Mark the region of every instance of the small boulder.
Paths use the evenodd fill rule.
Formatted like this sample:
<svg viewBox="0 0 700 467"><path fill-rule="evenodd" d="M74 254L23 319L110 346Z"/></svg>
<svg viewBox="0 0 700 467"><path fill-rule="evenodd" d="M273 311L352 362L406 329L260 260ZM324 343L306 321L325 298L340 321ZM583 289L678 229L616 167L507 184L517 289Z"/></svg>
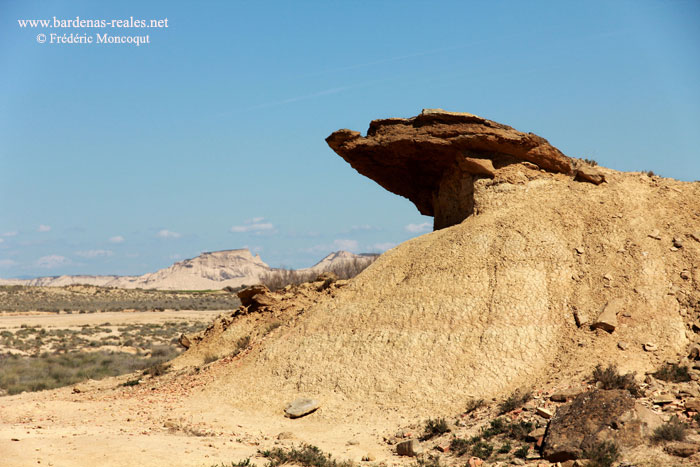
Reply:
<svg viewBox="0 0 700 467"><path fill-rule="evenodd" d="M294 439L296 438L294 434L292 432L286 431L284 432L280 432L277 437L278 440L289 440Z"/></svg>
<svg viewBox="0 0 700 467"><path fill-rule="evenodd" d="M669 454L677 457L681 457L685 458L690 457L700 451L700 445L695 443L685 442L673 442L667 444L663 449Z"/></svg>
<svg viewBox="0 0 700 467"><path fill-rule="evenodd" d="M544 440L543 457L551 462L560 462L581 458L584 451L599 441L612 440L625 449L641 445L662 421L658 416L640 404L625 390L594 390L579 395L571 402L559 408L549 424L546 436Z"/></svg>
<svg viewBox="0 0 700 467"><path fill-rule="evenodd" d="M254 303L253 298L258 295L264 295L269 293L270 291L265 285L259 284L257 285L249 286L237 292L237 295L241 302L242 306L248 307Z"/></svg>
<svg viewBox="0 0 700 467"><path fill-rule="evenodd" d="M588 182L593 184L598 185L606 181L604 174L598 168L585 164L581 164L576 170L575 180Z"/></svg>
<svg viewBox="0 0 700 467"><path fill-rule="evenodd" d="M672 241L674 247L679 249L682 248L683 248L683 240L679 237L674 237Z"/></svg>
<svg viewBox="0 0 700 467"><path fill-rule="evenodd" d="M553 415L553 411L550 409L543 407L537 407L536 409L536 413L537 415L546 419L551 419Z"/></svg>
<svg viewBox="0 0 700 467"><path fill-rule="evenodd" d="M423 452L423 448L419 444L418 440L412 439L397 444L396 449L398 456L404 456L415 457Z"/></svg>
<svg viewBox="0 0 700 467"><path fill-rule="evenodd" d="M623 310L624 306L624 302L619 299L615 299L607 303L601 314L598 317L591 325L591 329L602 329L610 333L612 333L616 328L618 323L617 320L617 314Z"/></svg>
<svg viewBox="0 0 700 467"><path fill-rule="evenodd" d="M643 345L643 349L648 352L653 352L657 350L658 350L658 346L656 344L652 343L644 343Z"/></svg>
<svg viewBox="0 0 700 467"><path fill-rule="evenodd" d="M371 452L366 454L362 457L362 461L365 462L373 462L376 460L376 456L372 453Z"/></svg>
<svg viewBox="0 0 700 467"><path fill-rule="evenodd" d="M178 344L184 348L189 349L191 345L191 342L189 338L183 333L179 336L178 340Z"/></svg>
<svg viewBox="0 0 700 467"><path fill-rule="evenodd" d="M287 405L285 409L285 416L293 419L302 417L309 414L313 412L319 408L320 404L317 400L309 398L299 398Z"/></svg>
<svg viewBox="0 0 700 467"><path fill-rule="evenodd" d="M700 413L700 399L690 399L685 401L685 408L687 411L691 411Z"/></svg>
<svg viewBox="0 0 700 467"><path fill-rule="evenodd" d="M629 344L628 343L623 341L619 341L617 345L620 350L626 350L629 348Z"/></svg>

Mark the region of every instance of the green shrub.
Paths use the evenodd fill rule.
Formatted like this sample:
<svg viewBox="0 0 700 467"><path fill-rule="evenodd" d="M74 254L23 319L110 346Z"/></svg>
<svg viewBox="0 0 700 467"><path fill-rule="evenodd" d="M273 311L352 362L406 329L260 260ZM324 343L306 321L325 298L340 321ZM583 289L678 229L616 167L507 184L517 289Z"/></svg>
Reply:
<svg viewBox="0 0 700 467"><path fill-rule="evenodd" d="M446 421L444 418L439 418L437 419L430 419L426 422L424 435L422 437L423 440L427 440L437 436L441 435L450 431L450 430Z"/></svg>
<svg viewBox="0 0 700 467"><path fill-rule="evenodd" d="M610 365L605 369L603 370L601 365L597 365L593 372L593 380L600 383L600 387L605 390L620 389L628 390L633 396L638 397L642 395L642 390L636 382L634 373L630 373L623 375L619 374L616 365Z"/></svg>
<svg viewBox="0 0 700 467"><path fill-rule="evenodd" d="M353 463L346 461L340 462L333 459L331 455L322 452L318 447L306 444L297 449L293 447L288 449L276 448L259 452L262 456L268 459L268 467L277 467L286 464L295 464L304 467L352 467Z"/></svg>
<svg viewBox="0 0 700 467"><path fill-rule="evenodd" d="M494 446L485 441L481 440L473 444L471 448L471 455L478 457L483 460L488 459L491 455L493 451Z"/></svg>
<svg viewBox="0 0 700 467"><path fill-rule="evenodd" d="M515 457L523 459L525 459L529 453L530 447L529 445L523 445L513 453Z"/></svg>
<svg viewBox="0 0 700 467"><path fill-rule="evenodd" d="M616 460L620 457L619 449L615 443L608 441L602 441L594 444L583 452L583 457L589 460L586 467L611 467Z"/></svg>
<svg viewBox="0 0 700 467"><path fill-rule="evenodd" d="M484 405L484 400L482 399L472 399L467 402L465 410L465 414L471 413Z"/></svg>
<svg viewBox="0 0 700 467"><path fill-rule="evenodd" d="M686 438L687 425L680 421L678 417L674 415L669 421L655 429L651 439L656 443L667 441L682 441Z"/></svg>
<svg viewBox="0 0 700 467"><path fill-rule="evenodd" d="M499 406L499 413L504 414L512 411L520 407L529 401L532 397L532 392L524 392L516 391L503 401Z"/></svg>
<svg viewBox="0 0 700 467"><path fill-rule="evenodd" d="M673 382L677 383L682 382L687 382L691 381L688 367L673 363L674 364L668 364L668 363L651 375L657 379L669 382Z"/></svg>

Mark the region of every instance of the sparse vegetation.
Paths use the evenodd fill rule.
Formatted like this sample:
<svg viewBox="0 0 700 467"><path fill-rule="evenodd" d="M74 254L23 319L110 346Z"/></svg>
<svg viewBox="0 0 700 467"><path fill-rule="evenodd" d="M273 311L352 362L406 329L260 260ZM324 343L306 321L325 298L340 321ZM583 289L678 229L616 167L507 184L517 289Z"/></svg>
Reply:
<svg viewBox="0 0 700 467"><path fill-rule="evenodd" d="M668 363L652 374L657 379L669 382L673 382L677 383L682 382L687 382L691 381L688 367L674 363Z"/></svg>
<svg viewBox="0 0 700 467"><path fill-rule="evenodd" d="M597 161L596 161L592 159L584 158L585 159L581 159L584 163L590 166L596 166L598 165Z"/></svg>
<svg viewBox="0 0 700 467"><path fill-rule="evenodd" d="M426 422L424 435L422 437L423 440L427 440L432 438L446 433L450 431L450 429L445 419L443 418L439 418L437 419L430 419Z"/></svg>
<svg viewBox="0 0 700 467"><path fill-rule="evenodd" d="M604 370L601 365L597 365L593 372L593 381L600 383L600 388L605 390L618 389L628 390L633 396L638 397L642 395L642 390L636 382L634 373L630 373L623 375L619 373L615 365L610 365Z"/></svg>
<svg viewBox="0 0 700 467"><path fill-rule="evenodd" d="M472 399L467 402L464 414L468 414L480 408L484 405L484 400L482 399Z"/></svg>
<svg viewBox="0 0 700 467"><path fill-rule="evenodd" d="M602 441L594 444L583 452L583 457L588 459L587 467L611 467L616 460L620 457L619 449L615 443L608 441Z"/></svg>
<svg viewBox="0 0 700 467"><path fill-rule="evenodd" d="M107 323L96 325L82 325L76 328L46 328L24 325L14 331L5 330L0 333L0 352L0 390L12 394L27 391L50 389L73 384L86 379L96 379L144 370L147 375L159 376L167 370L165 362L177 356L182 351L177 344L177 336L184 332L196 332L207 325L203 322L168 321L164 323L150 323L119 325ZM125 385L138 385L137 379L132 381Z"/></svg>
<svg viewBox="0 0 700 467"><path fill-rule="evenodd" d="M648 177L652 177L657 175L651 170L647 170L649 171L643 171L642 173L646 174Z"/></svg>
<svg viewBox="0 0 700 467"><path fill-rule="evenodd" d="M682 441L685 439L687 430L687 425L681 421L675 414L669 421L655 429L652 438L652 442L658 443L668 441Z"/></svg>
<svg viewBox="0 0 700 467"><path fill-rule="evenodd" d="M532 397L532 392L526 392L516 391L503 401L499 406L499 413L502 414L512 411L520 407L529 401Z"/></svg>
<svg viewBox="0 0 700 467"><path fill-rule="evenodd" d="M41 311L54 313L65 312L87 313L130 310L143 311L161 311L166 309L179 310L224 310L237 308L240 304L237 295L218 291L171 291L132 289L122 289L84 285L74 285L57 288L36 287L15 285L11 286L0 286L0 311L24 312L29 311ZM62 293L55 293L58 289Z"/></svg>
<svg viewBox="0 0 700 467"><path fill-rule="evenodd" d="M318 447L306 444L298 448L293 447L286 449L278 448L274 448L270 450L260 451L261 455L268 459L267 467L275 467L287 464L295 464L304 467L352 467L354 463L347 461L337 461L329 454L323 453Z"/></svg>
<svg viewBox="0 0 700 467"><path fill-rule="evenodd" d="M26 391L36 391L55 388L73 384L88 379L98 379L109 376L115 376L140 370L159 363L149 358L140 358L132 354L119 352L115 353L99 351L95 352L71 352L60 354L51 354L45 353L37 356L27 357L11 355L0 355L0 388L6 391L9 395L16 394Z"/></svg>
<svg viewBox="0 0 700 467"><path fill-rule="evenodd" d="M260 277L260 282L273 291L281 289L289 285L297 285L315 280L319 273L312 271L302 271L286 269L283 268L274 270ZM340 279L349 279L356 276L371 264L375 260L378 255L370 254L366 254L360 258L356 258L351 261L343 262L335 265L329 272L333 273Z"/></svg>
<svg viewBox="0 0 700 467"><path fill-rule="evenodd" d="M523 445L518 449L514 451L513 455L518 458L524 459L527 457L530 448L529 445L525 444L526 445Z"/></svg>

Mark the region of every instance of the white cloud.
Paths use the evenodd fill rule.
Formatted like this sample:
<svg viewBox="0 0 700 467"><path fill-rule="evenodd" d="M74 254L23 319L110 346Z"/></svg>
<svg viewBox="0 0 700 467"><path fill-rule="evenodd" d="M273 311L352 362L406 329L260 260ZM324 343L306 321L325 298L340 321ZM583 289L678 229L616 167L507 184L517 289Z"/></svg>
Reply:
<svg viewBox="0 0 700 467"><path fill-rule="evenodd" d="M18 232L16 231L9 231L2 234L3 237L13 237L18 235Z"/></svg>
<svg viewBox="0 0 700 467"><path fill-rule="evenodd" d="M432 228L431 224L427 222L419 224L409 224L404 227L406 231L413 233L417 233L426 232L430 231Z"/></svg>
<svg viewBox="0 0 700 467"><path fill-rule="evenodd" d="M123 236L119 235L117 235L109 238L109 242L112 243L117 244L124 243L125 239Z"/></svg>
<svg viewBox="0 0 700 467"><path fill-rule="evenodd" d="M105 257L112 256L114 253L110 250L106 250L99 249L95 250L77 251L76 255L86 258L92 258Z"/></svg>
<svg viewBox="0 0 700 467"><path fill-rule="evenodd" d="M333 246L341 250L353 251L357 251L359 246L357 240L341 239L337 239L333 241Z"/></svg>
<svg viewBox="0 0 700 467"><path fill-rule="evenodd" d="M36 262L37 266L44 268L49 269L68 264L71 263L69 259L63 256L57 255L50 255L39 258Z"/></svg>
<svg viewBox="0 0 700 467"><path fill-rule="evenodd" d="M180 238L181 234L177 232L170 231L166 229L164 229L159 231L156 235L160 238Z"/></svg>
<svg viewBox="0 0 700 467"><path fill-rule="evenodd" d="M18 264L17 262L10 259L0 259L0 267L4 268L16 266Z"/></svg>
<svg viewBox="0 0 700 467"><path fill-rule="evenodd" d="M262 222L266 219L263 217L256 217L251 219L244 221L243 225L232 226L229 230L234 233L259 232L272 231L275 227L272 223L268 222Z"/></svg>
<svg viewBox="0 0 700 467"><path fill-rule="evenodd" d="M40 232L48 232L51 230L51 226L42 224L38 226L37 231Z"/></svg>
<svg viewBox="0 0 700 467"><path fill-rule="evenodd" d="M383 252L392 248L396 246L398 244L391 242L383 242L381 243L376 243L372 246L372 250L374 251L378 251Z"/></svg>

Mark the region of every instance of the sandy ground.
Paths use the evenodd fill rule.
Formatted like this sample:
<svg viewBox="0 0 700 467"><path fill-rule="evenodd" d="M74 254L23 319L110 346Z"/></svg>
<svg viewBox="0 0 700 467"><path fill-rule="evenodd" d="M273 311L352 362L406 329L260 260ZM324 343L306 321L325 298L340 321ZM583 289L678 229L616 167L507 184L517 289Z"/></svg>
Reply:
<svg viewBox="0 0 700 467"><path fill-rule="evenodd" d="M0 397L0 465L4 467L36 465L71 466L141 466L146 465L209 466L238 461L249 457L261 467L267 461L256 453L261 449L307 443L315 445L339 459L359 461L369 453L390 465L407 463L391 453L388 446L380 441L392 424L378 418L372 428L365 423L338 423L325 417L322 409L302 419L291 420L274 410L265 413L245 411L209 398L205 389L226 370L227 362L215 362L197 372L190 368L155 379L145 378L138 387L123 387L119 385L134 376L128 375L87 382L55 390ZM46 314L0 315L0 329L18 328L22 325L67 328L83 325L146 323L157 323L182 319L210 321L221 311L166 311L162 312L111 312L87 314ZM292 433L291 438L278 440L278 435L285 432Z"/></svg>
<svg viewBox="0 0 700 467"><path fill-rule="evenodd" d="M0 330L18 328L22 325L33 327L39 326L61 328L69 328L84 325L100 325L106 323L113 325L147 323L162 323L169 321L187 320L189 322L198 321L209 322L223 312L221 310L207 311L183 311L165 310L167 311L139 312L114 312L59 314L40 312L18 313L0 313Z"/></svg>
<svg viewBox="0 0 700 467"><path fill-rule="evenodd" d="M60 466L110 465L119 466L166 465L177 466L210 466L250 458L260 466L267 462L261 457L256 458L258 449L307 443L315 445L339 458L358 461L369 452L390 465L407 463L393 455L381 441L383 429L362 424L331 423L323 418L322 409L306 418L291 420L283 417L281 413L274 415L244 412L217 402L204 400L196 396L215 375L216 371L195 376L178 376L177 381L155 380L147 381L136 387L125 388L117 386L125 377L112 378L76 385L82 392L76 393L70 388L0 398L0 449L3 466L49 465ZM278 434L290 431L291 439L277 440Z"/></svg>

